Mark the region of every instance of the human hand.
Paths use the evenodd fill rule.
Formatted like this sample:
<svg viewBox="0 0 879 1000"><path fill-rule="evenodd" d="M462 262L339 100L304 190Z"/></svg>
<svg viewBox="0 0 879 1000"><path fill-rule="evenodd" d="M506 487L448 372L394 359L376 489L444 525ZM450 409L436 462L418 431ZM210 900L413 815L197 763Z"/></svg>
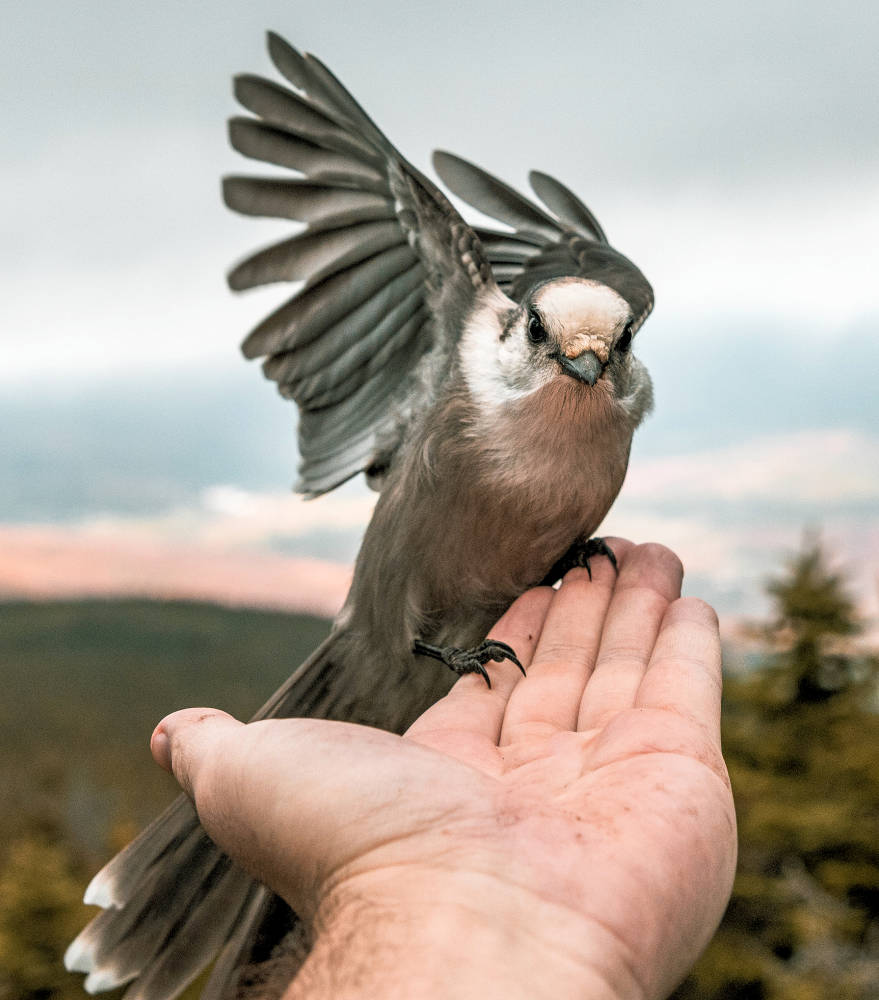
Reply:
<svg viewBox="0 0 879 1000"><path fill-rule="evenodd" d="M594 561L592 583L584 571L571 571L558 591L540 587L520 597L490 634L514 646L529 674L525 680L511 663L491 664L492 689L476 675L463 677L401 737L365 727L306 719L263 721L244 726L223 713L199 708L176 713L159 724L153 738L153 753L192 796L208 834L241 865L281 894L314 927L314 947L287 999L308 996L663 998L682 977L713 934L730 893L735 864L735 816L719 744L720 654L715 613L700 601L679 598L682 571L676 556L658 545L639 546L613 539L620 577L603 558Z"/></svg>

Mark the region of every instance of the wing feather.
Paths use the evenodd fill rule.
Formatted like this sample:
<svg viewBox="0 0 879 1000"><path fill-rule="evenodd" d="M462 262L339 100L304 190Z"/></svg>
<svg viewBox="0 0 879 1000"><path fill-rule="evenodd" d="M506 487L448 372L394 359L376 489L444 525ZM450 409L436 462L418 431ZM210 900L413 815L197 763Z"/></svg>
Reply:
<svg viewBox="0 0 879 1000"><path fill-rule="evenodd" d="M281 218L304 222L316 223L349 211L371 208L388 212L387 200L385 196L367 191L297 180L235 176L223 179L223 195L227 206L242 214Z"/></svg>
<svg viewBox="0 0 879 1000"><path fill-rule="evenodd" d="M306 346L317 339L331 326L376 295L390 296L395 288L394 281L408 274L404 280L406 285L424 280L425 270L409 247L401 246L385 251L352 268L332 275L308 286L260 323L245 340L242 349L246 357L253 358Z"/></svg>
<svg viewBox="0 0 879 1000"><path fill-rule="evenodd" d="M417 339L426 320L426 311L422 309L413 315L394 331L392 337L386 339L380 348L361 366L350 369L344 380L334 375L332 384L321 385L317 380L322 377L325 382L329 382L323 371L303 385L299 391L306 400L306 404L309 410L317 410L334 405L351 394L354 390L374 375L393 357L406 358L415 351Z"/></svg>
<svg viewBox="0 0 879 1000"><path fill-rule="evenodd" d="M568 276L583 277L602 282L617 291L630 304L634 331L643 323L653 306L653 291L645 277L633 263L609 244L603 229L589 209L567 188L549 175L533 170L529 176L531 186L546 207L556 214L551 215L504 183L473 164L449 153L435 152L434 165L440 177L452 191L476 209L513 228L512 233L476 227L500 289L514 299L522 299L536 283Z"/></svg>
<svg viewBox="0 0 879 1000"><path fill-rule="evenodd" d="M603 229L593 214L576 195L554 178L539 171L530 171L529 182L540 200L558 216L560 220L577 229L585 230L598 242L608 242Z"/></svg>
<svg viewBox="0 0 879 1000"><path fill-rule="evenodd" d="M302 54L277 34L268 32L269 54L276 68L296 87L307 94L310 100L331 113L334 118L340 116L355 127L355 134L364 137L372 145L392 153L396 152L381 132L346 89L319 60L309 54Z"/></svg>
<svg viewBox="0 0 879 1000"><path fill-rule="evenodd" d="M557 222L550 216L521 195L511 187L480 168L453 154L443 151L436 151L433 155L433 164L440 177L449 188L476 209L517 229L531 230L550 239L556 238L560 230Z"/></svg>
<svg viewBox="0 0 879 1000"><path fill-rule="evenodd" d="M279 281L307 280L319 274L325 277L348 268L395 246L405 246L396 221L384 206L379 209L358 209L345 214L343 218L334 217L309 228L306 232L264 248L238 264L228 275L228 283L235 291Z"/></svg>
<svg viewBox="0 0 879 1000"><path fill-rule="evenodd" d="M298 136L295 132L269 125L250 118L234 117L229 122L229 142L237 151L250 158L299 171L313 180L320 180L340 186L353 187L390 196L390 190L386 178L370 164Z"/></svg>
<svg viewBox="0 0 879 1000"><path fill-rule="evenodd" d="M407 429L399 414L426 409L405 404L406 393L437 391L412 376L425 354L432 351L447 362L452 345L477 297L496 287L489 263L475 234L433 184L404 160L350 93L323 64L272 34L267 42L274 65L293 88L246 73L235 80L235 96L252 117L234 117L228 130L233 147L245 156L297 171L297 179L230 177L223 184L227 205L245 214L292 219L306 224L304 230L249 255L230 271L229 283L235 291L273 282L305 282L295 293L262 321L245 339L242 349L248 358L265 357L264 371L300 408L300 485L310 496L319 494L372 464L381 434L382 460L390 459ZM442 360L430 370L442 373Z"/></svg>
<svg viewBox="0 0 879 1000"><path fill-rule="evenodd" d="M490 255L492 262L498 261L503 262L522 263L540 251L542 244L538 236L530 240L519 234L506 234L484 229L477 229L476 231L485 249Z"/></svg>
<svg viewBox="0 0 879 1000"><path fill-rule="evenodd" d="M390 344L399 343L396 339L413 315L420 314L426 320L426 311L421 300L420 288L418 284L407 295L403 286L383 310L371 308L367 314L364 308L359 316L351 316L326 333L305 358L295 350L274 355L263 364L268 377L291 389L297 402L307 408L318 408L312 397L331 387L344 382L356 372L371 364L376 356L388 357L387 350ZM355 323L366 332L361 336L353 338L348 335L349 327Z"/></svg>
<svg viewBox="0 0 879 1000"><path fill-rule="evenodd" d="M302 445L303 456L321 460L345 449L363 435L369 435L374 415L384 413L387 400L402 381L409 377L409 373L401 369L395 369L390 376L385 372L380 372L366 381L345 399L331 407L317 410L305 410L301 416L300 427L305 426L306 438Z"/></svg>
<svg viewBox="0 0 879 1000"><path fill-rule="evenodd" d="M375 453L375 435L391 420L389 404L411 376L404 370L394 370L389 378L383 371L363 384L342 402L324 410L302 411L299 428L300 448L303 459L297 490L311 497L327 491L330 481L341 475L340 483L368 467Z"/></svg>
<svg viewBox="0 0 879 1000"><path fill-rule="evenodd" d="M273 82L252 74L241 74L234 79L233 89L235 97L244 108L258 116L267 124L288 130L293 126L297 134L323 147L332 148L374 165L381 172L383 159L368 144L349 132L334 118L319 110L295 93Z"/></svg>

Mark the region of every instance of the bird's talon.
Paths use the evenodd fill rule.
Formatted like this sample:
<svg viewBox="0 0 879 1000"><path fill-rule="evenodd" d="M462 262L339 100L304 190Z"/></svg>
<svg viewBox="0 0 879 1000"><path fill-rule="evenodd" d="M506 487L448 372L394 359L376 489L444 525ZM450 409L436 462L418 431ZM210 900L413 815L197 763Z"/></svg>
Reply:
<svg viewBox="0 0 879 1000"><path fill-rule="evenodd" d="M513 648L507 644L499 640L493 639L487 639L486 643L503 650L509 653L513 654L514 652Z"/></svg>
<svg viewBox="0 0 879 1000"><path fill-rule="evenodd" d="M490 689L492 685L484 664L489 661L502 662L509 659L525 676L525 670L512 648L507 644L499 641L488 639L472 649L462 649L455 647L438 647L415 638L412 648L413 653L432 657L444 663L459 676L471 673L477 673L481 675Z"/></svg>
<svg viewBox="0 0 879 1000"><path fill-rule="evenodd" d="M619 570L615 555L610 547L603 538L595 537L587 540L578 540L568 550L553 566L542 581L542 585L553 585L564 577L569 570L575 568L582 568L586 570L590 581L593 579L590 561L594 556L603 555L607 557L617 574Z"/></svg>
<svg viewBox="0 0 879 1000"><path fill-rule="evenodd" d="M617 576L619 573L619 569L616 557L612 549L602 539L603 553L608 559L613 567Z"/></svg>

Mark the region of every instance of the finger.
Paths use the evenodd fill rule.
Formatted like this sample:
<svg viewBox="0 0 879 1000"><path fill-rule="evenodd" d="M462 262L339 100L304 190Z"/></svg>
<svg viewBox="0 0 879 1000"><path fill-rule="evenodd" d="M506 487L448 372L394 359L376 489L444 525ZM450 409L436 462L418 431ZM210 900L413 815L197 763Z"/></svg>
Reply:
<svg viewBox="0 0 879 1000"><path fill-rule="evenodd" d="M607 557L592 559L592 579L585 569L572 570L565 577L552 602L526 679L516 687L511 696L504 719L500 742L502 746L524 737L562 730L573 731L576 725L582 693L595 664L603 625L616 581L616 572ZM609 544L623 566L633 543L620 539L608 539Z"/></svg>
<svg viewBox="0 0 879 1000"><path fill-rule="evenodd" d="M578 727L580 731L602 727L612 715L633 705L651 655L665 610L671 601L680 596L683 568L677 556L664 546L654 544L638 545L629 552L622 566L608 610L594 671L585 687L579 709Z"/></svg>
<svg viewBox="0 0 879 1000"><path fill-rule="evenodd" d="M309 719L264 720L245 725L213 709L191 709L168 716L157 728L151 741L155 757L164 767L169 763L181 786L193 799L201 824L216 845L253 876L284 897L300 913L310 916L327 873L373 849L376 843L394 843L413 814L428 826L436 820L431 812L436 795L419 796L423 787L436 788L454 765L442 756L415 746L405 747L397 735L351 724ZM411 789L406 810L399 810L401 788Z"/></svg>
<svg viewBox="0 0 879 1000"><path fill-rule="evenodd" d="M155 729L150 740L150 748L156 762L166 770L172 772L186 794L196 802L196 783L204 775L206 767L212 766L224 739L244 725L225 712L208 708L194 708L178 711L164 718Z"/></svg>
<svg viewBox="0 0 879 1000"><path fill-rule="evenodd" d="M467 675L458 680L447 695L426 711L407 731L407 738L443 751L484 769L493 770L498 758L496 752L504 715L510 695L524 680L515 664L505 661L486 665L491 677L491 689L479 675ZM528 672L554 592L550 587L540 587L528 591L515 601L490 632L490 637L510 644Z"/></svg>
<svg viewBox="0 0 879 1000"><path fill-rule="evenodd" d="M717 615L711 606L695 598L683 598L672 603L666 610L652 656L636 697L636 707L670 710L702 725L716 744L720 743L721 695L721 648Z"/></svg>

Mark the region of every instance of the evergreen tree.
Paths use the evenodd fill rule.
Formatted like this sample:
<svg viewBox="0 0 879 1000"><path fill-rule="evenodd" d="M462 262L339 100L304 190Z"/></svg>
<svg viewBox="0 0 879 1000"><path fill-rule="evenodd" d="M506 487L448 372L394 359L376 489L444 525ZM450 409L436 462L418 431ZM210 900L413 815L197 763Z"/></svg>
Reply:
<svg viewBox="0 0 879 1000"><path fill-rule="evenodd" d="M853 635L859 631L854 605L846 590L841 576L829 569L817 535L807 535L803 550L790 561L784 576L770 580L766 590L774 600L776 616L769 632L775 646L783 649L782 667L796 683L796 702L823 701L844 688L852 681L849 672L857 663L854 657L842 655L833 655L830 648L834 640Z"/></svg>
<svg viewBox="0 0 879 1000"><path fill-rule="evenodd" d="M832 571L817 539L808 536L802 550L790 561L783 575L769 582L767 589L774 602L774 618L766 633L771 649L758 669L725 681L724 747L737 804L740 845L739 871L729 909L715 941L677 995L684 1000L874 1000L879 994L879 718L876 698L879 660L854 648L850 639L859 630L854 608L840 575Z"/></svg>
<svg viewBox="0 0 879 1000"><path fill-rule="evenodd" d="M66 947L91 913L81 902L83 873L77 870L63 842L58 837L51 841L43 832L18 838L7 847L0 871L0 1000L80 1000L83 996L81 978L67 973L59 960Z"/></svg>

